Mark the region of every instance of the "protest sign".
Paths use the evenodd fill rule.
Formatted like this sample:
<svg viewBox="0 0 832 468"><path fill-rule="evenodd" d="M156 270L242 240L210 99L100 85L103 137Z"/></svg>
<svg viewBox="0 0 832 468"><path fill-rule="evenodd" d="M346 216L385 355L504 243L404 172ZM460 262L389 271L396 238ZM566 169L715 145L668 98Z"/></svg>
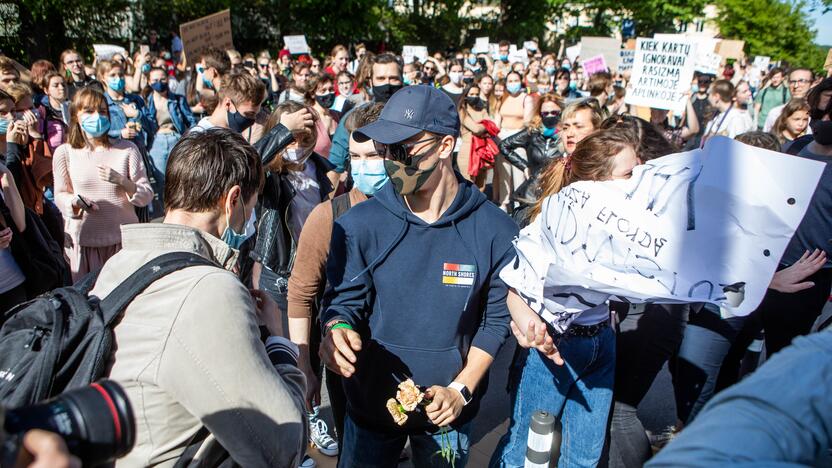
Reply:
<svg viewBox="0 0 832 468"><path fill-rule="evenodd" d="M580 62L585 77L589 77L593 74L600 72L606 71L608 70L606 62L604 56L599 54L593 57L588 58Z"/></svg>
<svg viewBox="0 0 832 468"><path fill-rule="evenodd" d="M421 63L424 63L428 56L427 46L412 46L406 45L403 46L402 57L404 63L412 63L414 59L418 59Z"/></svg>
<svg viewBox="0 0 832 468"><path fill-rule="evenodd" d="M713 52L707 52L704 54L698 54L694 69L698 72L716 75L717 74L722 60L721 56Z"/></svg>
<svg viewBox="0 0 832 468"><path fill-rule="evenodd" d="M221 50L234 49L232 38L230 10L224 10L217 13L200 18L180 25L180 37L183 43L185 55L190 63L198 60L200 54L209 48L216 48Z"/></svg>
<svg viewBox="0 0 832 468"><path fill-rule="evenodd" d="M524 49L517 49L519 50L514 50L510 52L509 57L509 63L521 62L525 64L529 62L528 52Z"/></svg>
<svg viewBox="0 0 832 468"><path fill-rule="evenodd" d="M306 54L311 53L306 40L305 35L292 35L290 36L284 36L283 38L285 46L289 51L291 55Z"/></svg>
<svg viewBox="0 0 832 468"><path fill-rule="evenodd" d="M729 59L734 59L741 60L744 56L744 41L738 40L730 40L722 39L717 46L717 53L724 58Z"/></svg>
<svg viewBox="0 0 832 468"><path fill-rule="evenodd" d="M696 55L696 44L686 39L679 39L672 41L642 38L638 38L631 79L625 98L625 103L637 106L643 106L670 110L680 113L685 110L686 93L690 91L694 70L694 63Z"/></svg>
<svg viewBox="0 0 832 468"><path fill-rule="evenodd" d="M121 54L124 58L128 57L126 49L120 46L108 44L93 44L95 54L98 58L102 60L110 60L114 54Z"/></svg>
<svg viewBox="0 0 832 468"><path fill-rule="evenodd" d="M479 37L476 38L474 47L472 48L472 52L476 54L483 53L489 53L489 37Z"/></svg>
<svg viewBox="0 0 832 468"><path fill-rule="evenodd" d="M634 60L635 50L620 50L620 59L618 67L618 71L621 72L629 71L632 69Z"/></svg>
<svg viewBox="0 0 832 468"><path fill-rule="evenodd" d="M619 52L621 48L621 43L619 39L604 37L582 37L580 53L581 57L594 57L598 55L604 55L606 65L614 70L618 65L619 59Z"/></svg>
<svg viewBox="0 0 832 468"><path fill-rule="evenodd" d="M571 184L546 201L541 217L522 231L516 242L518 257L513 267L502 270L501 277L527 299L535 310L560 331L563 312L576 312L604 302L610 295L634 302L707 302L722 308L724 315L746 316L761 303L788 243L802 219L825 166L821 163L747 145L718 135L709 139L703 149L669 155L635 167L631 179L603 182L584 181Z"/></svg>
<svg viewBox="0 0 832 468"><path fill-rule="evenodd" d="M524 41L523 45L523 49L534 52L538 50L537 42L533 41Z"/></svg>
<svg viewBox="0 0 832 468"><path fill-rule="evenodd" d="M566 48L566 55L570 62L570 63L574 64L575 60L581 55L581 43L576 45L572 46Z"/></svg>
<svg viewBox="0 0 832 468"><path fill-rule="evenodd" d="M770 63L770 57L766 56L756 56L753 63L753 67L759 70L763 71L767 71L769 67Z"/></svg>

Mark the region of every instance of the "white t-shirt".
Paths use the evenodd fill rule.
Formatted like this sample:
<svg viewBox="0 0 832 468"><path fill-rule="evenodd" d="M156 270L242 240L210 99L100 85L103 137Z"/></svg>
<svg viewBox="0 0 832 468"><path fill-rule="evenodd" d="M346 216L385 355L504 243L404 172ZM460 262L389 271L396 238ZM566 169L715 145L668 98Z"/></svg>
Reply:
<svg viewBox="0 0 832 468"><path fill-rule="evenodd" d="M290 228L293 238L297 243L304 223L311 212L321 201L320 190L320 186L316 178L316 170L315 165L310 162L306 162L303 171L292 171L288 172L287 176L290 183L296 192L291 201L290 208Z"/></svg>
<svg viewBox="0 0 832 468"><path fill-rule="evenodd" d="M721 135L733 138L743 133L756 129L753 120L748 112L738 109L732 107L725 112L720 112L706 125L705 136Z"/></svg>

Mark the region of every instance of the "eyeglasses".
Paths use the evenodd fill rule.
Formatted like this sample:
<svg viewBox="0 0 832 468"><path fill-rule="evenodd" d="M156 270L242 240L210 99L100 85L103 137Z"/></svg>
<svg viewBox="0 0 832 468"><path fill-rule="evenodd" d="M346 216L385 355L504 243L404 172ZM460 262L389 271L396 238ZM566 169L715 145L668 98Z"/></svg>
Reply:
<svg viewBox="0 0 832 468"><path fill-rule="evenodd" d="M541 117L545 117L552 116L558 117L562 114L561 113L560 111L543 111L540 113Z"/></svg>
<svg viewBox="0 0 832 468"><path fill-rule="evenodd" d="M419 159L430 154L441 141L438 137L433 137L411 143L399 143L387 145L376 142L374 143L377 153L387 159L403 163L411 167L414 159ZM409 154L411 150L418 145L437 140L437 144L433 145L426 151L420 154L414 155Z"/></svg>
<svg viewBox="0 0 832 468"><path fill-rule="evenodd" d="M422 68L427 72L431 71L435 71L438 69L431 67L426 67Z"/></svg>
<svg viewBox="0 0 832 468"><path fill-rule="evenodd" d="M789 80L789 84L792 85L803 84L807 84L811 82L811 80L804 79L800 79L798 80Z"/></svg>

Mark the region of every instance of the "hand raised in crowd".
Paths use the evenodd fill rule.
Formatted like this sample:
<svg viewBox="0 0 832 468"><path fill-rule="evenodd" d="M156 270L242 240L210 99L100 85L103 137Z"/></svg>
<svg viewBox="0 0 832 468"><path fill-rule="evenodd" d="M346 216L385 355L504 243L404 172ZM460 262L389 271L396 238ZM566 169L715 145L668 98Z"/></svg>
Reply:
<svg viewBox="0 0 832 468"><path fill-rule="evenodd" d="M512 331L520 346L524 348L534 348L553 361L557 365L563 365L564 363L562 356L548 332L546 324L538 317L534 316L529 321L525 332L522 332L514 321L511 321L510 326Z"/></svg>
<svg viewBox="0 0 832 468"><path fill-rule="evenodd" d="M6 137L7 142L16 143L14 144L24 145L28 143L28 138L29 138L27 126L24 120L15 120L9 127Z"/></svg>
<svg viewBox="0 0 832 468"><path fill-rule="evenodd" d="M11 228L7 228L0 230L0 249L5 249L9 247L12 239L13 234Z"/></svg>
<svg viewBox="0 0 832 468"><path fill-rule="evenodd" d="M356 353L362 349L362 343L360 335L353 330L345 328L338 328L333 330L329 330L324 338L319 350L319 354L322 360L327 367L334 372L344 377L349 378L354 374L357 357Z"/></svg>
<svg viewBox="0 0 832 468"><path fill-rule="evenodd" d="M281 316L281 312L279 307L272 297L268 294L260 290L250 289L249 291L254 302L257 314L258 321L261 325L265 326L272 336L285 337Z"/></svg>
<svg viewBox="0 0 832 468"><path fill-rule="evenodd" d="M800 259L792 265L776 272L770 283L769 288L784 293L792 293L804 290L813 287L815 283L804 280L815 273L823 267L827 259L825 251L816 248L814 252L806 251Z"/></svg>
<svg viewBox="0 0 832 468"><path fill-rule="evenodd" d="M465 401L462 395L458 391L448 387L438 386L429 387L425 393L426 398L433 400L429 405L425 407L426 414L432 423L440 427L448 426L457 419L465 405Z"/></svg>
<svg viewBox="0 0 832 468"><path fill-rule="evenodd" d="M279 123L286 127L289 130L293 132L300 132L311 133L311 129L314 125L314 120L310 111L306 108L304 108L292 113L285 113L281 115Z"/></svg>

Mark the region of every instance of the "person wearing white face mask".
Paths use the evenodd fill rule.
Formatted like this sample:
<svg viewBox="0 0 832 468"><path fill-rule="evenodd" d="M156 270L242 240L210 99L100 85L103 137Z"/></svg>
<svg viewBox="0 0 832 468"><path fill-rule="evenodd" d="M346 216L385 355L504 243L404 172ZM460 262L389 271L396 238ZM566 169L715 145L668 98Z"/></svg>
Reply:
<svg viewBox="0 0 832 468"><path fill-rule="evenodd" d="M65 230L72 242L65 248L74 281L99 268L113 255L121 249L120 225L139 222L134 207L147 206L154 196L137 146L125 139L110 139L107 133L110 127L108 105L103 94L89 87L76 92L70 108L70 120L68 142L58 147L53 158L54 191L56 204L63 214L65 221Z"/></svg>
<svg viewBox="0 0 832 468"><path fill-rule="evenodd" d="M371 198L388 180L382 156L378 154L371 140L360 142L354 138L353 130L376 121L383 107L383 103L373 103L358 109L347 118L344 126L351 134L349 145L349 169L354 185L351 191L319 204L307 218L298 243L296 261L292 269L288 285L288 318L290 339L300 347L299 366L307 377L307 406L313 409L321 400L321 378L322 368L318 355L320 340L320 324L318 318L318 306L327 281L325 271L334 220L353 206ZM342 434L345 410L345 400L339 375L327 370L326 382L337 434ZM319 418L311 429L312 441L322 453L335 455L338 451L328 447L325 423Z"/></svg>
<svg viewBox="0 0 832 468"><path fill-rule="evenodd" d="M449 81L441 87L441 90L453 100L455 106L458 105L461 98L464 87L463 81L464 73L462 64L458 62L454 62L449 67L447 75Z"/></svg>

